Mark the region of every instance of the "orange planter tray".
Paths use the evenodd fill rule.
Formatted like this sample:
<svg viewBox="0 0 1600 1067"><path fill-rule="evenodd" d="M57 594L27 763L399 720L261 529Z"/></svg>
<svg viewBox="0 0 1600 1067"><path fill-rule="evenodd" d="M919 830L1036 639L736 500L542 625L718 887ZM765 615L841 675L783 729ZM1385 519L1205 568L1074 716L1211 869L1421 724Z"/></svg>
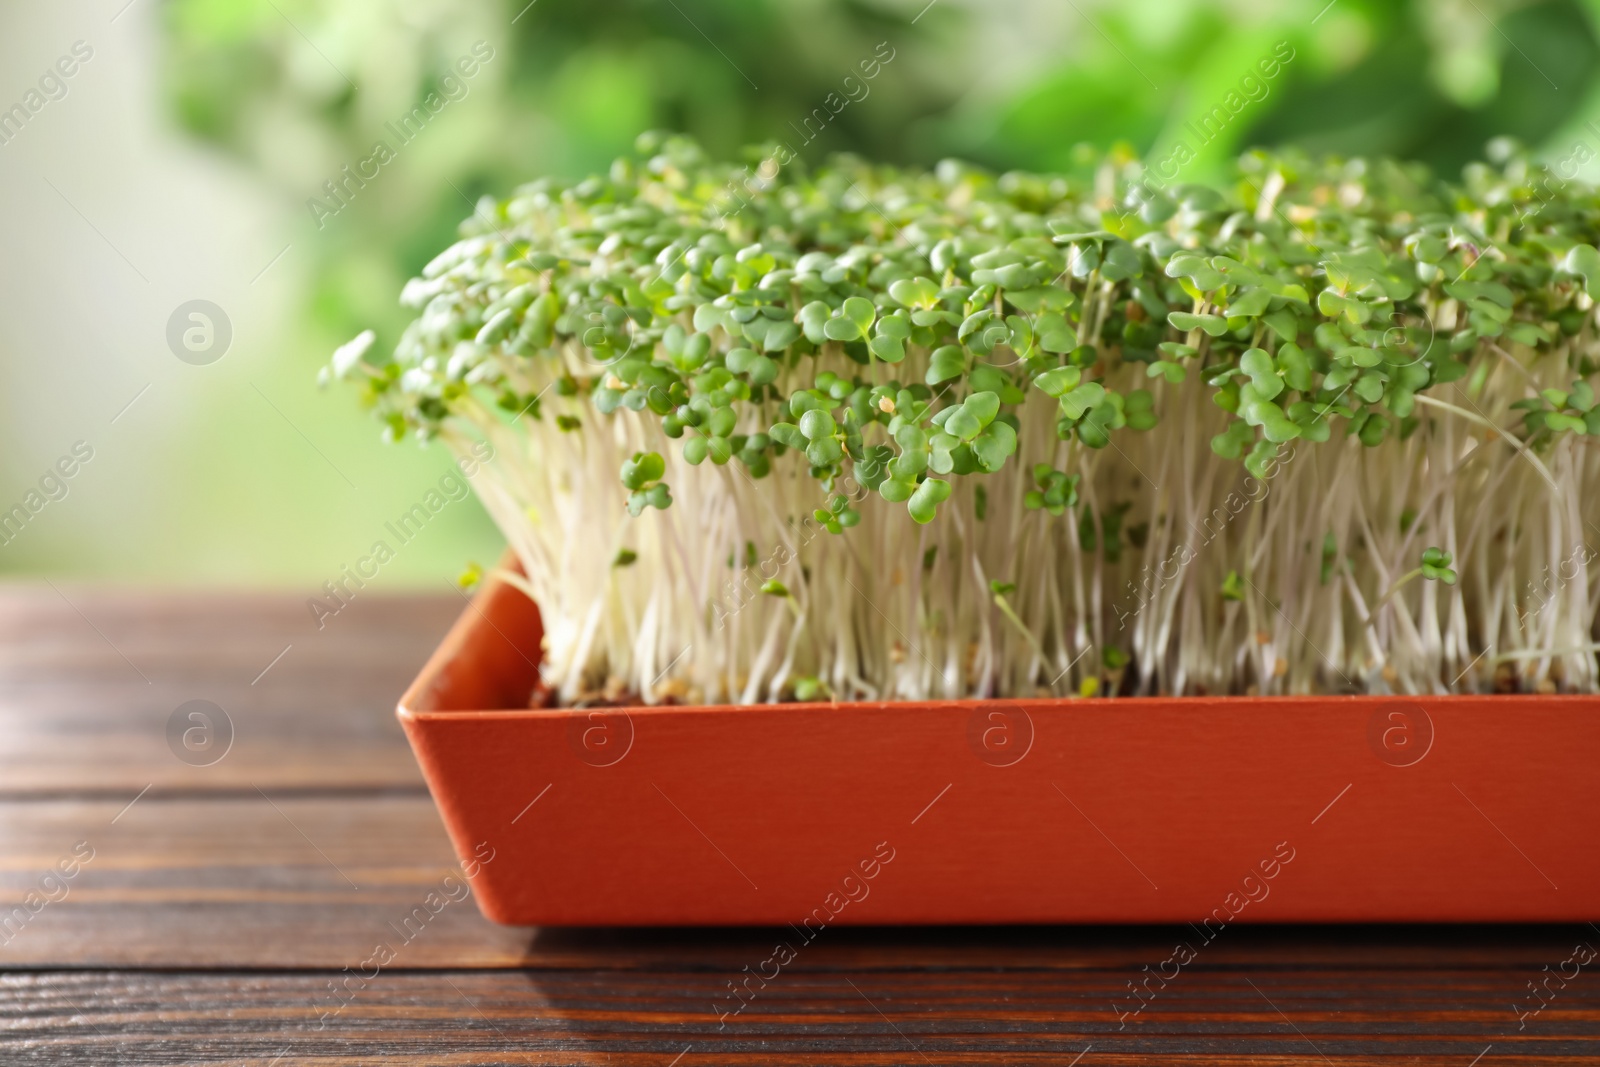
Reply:
<svg viewBox="0 0 1600 1067"><path fill-rule="evenodd" d="M402 699L399 715L458 853L478 867L474 885L483 914L501 923L562 925L793 924L803 934L832 923L1193 923L1207 935L1235 921L1575 921L1600 919L1600 698L1590 696L1284 697L1061 699L562 710L525 709L537 676L541 630L537 608L513 587L490 578Z"/></svg>

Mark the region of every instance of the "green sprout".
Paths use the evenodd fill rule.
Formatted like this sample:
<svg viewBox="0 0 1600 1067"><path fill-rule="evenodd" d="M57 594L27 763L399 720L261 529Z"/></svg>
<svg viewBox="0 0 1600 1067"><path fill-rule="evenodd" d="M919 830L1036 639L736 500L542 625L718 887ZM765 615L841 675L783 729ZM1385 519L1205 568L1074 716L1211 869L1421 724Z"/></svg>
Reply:
<svg viewBox="0 0 1600 1067"><path fill-rule="evenodd" d="M1403 162L1248 153L1227 183L1166 185L1125 153L1085 154L1070 174L993 173L954 161L921 171L840 158L815 167L779 163L755 181L681 137L651 133L605 173L579 181L536 180L476 212L400 296L417 317L385 354L368 332L338 350L323 377L351 382L390 439L440 440L464 461L487 439L503 457L473 480L519 556L546 623L548 684L566 700L611 676L644 695L668 662L681 692L734 703L791 699L806 678L847 700L1076 693L1085 682L1049 670L1126 617L1133 632L1119 693L1340 691L1381 659L1386 691L1434 692L1458 684L1477 649L1518 656L1566 690L1600 690L1594 646L1595 579L1568 580L1574 608L1534 631L1497 610L1527 575L1556 570L1600 523L1600 495L1591 492L1600 354L1600 196L1579 182L1538 184L1534 160L1507 148L1448 181ZM753 545L771 546L761 597L738 596L749 621L708 630ZM1294 619L1266 658L1237 654L1279 613ZM1475 557L1458 575L1451 555L1416 542L1428 530ZM733 180L749 193L733 214L718 199ZM591 551L626 532L632 558ZM1395 596L1417 577L1441 583L1426 596Z"/></svg>
<svg viewBox="0 0 1600 1067"><path fill-rule="evenodd" d="M665 510L672 502L668 487L659 480L665 475L665 462L662 456L654 452L635 454L621 465L621 481L623 486L631 491L627 504L629 513L637 517L647 506Z"/></svg>
<svg viewBox="0 0 1600 1067"><path fill-rule="evenodd" d="M1424 550L1418 572L1424 579L1441 581L1447 585L1455 585L1457 581L1457 573L1449 567L1452 561L1452 555L1433 546Z"/></svg>
<svg viewBox="0 0 1600 1067"><path fill-rule="evenodd" d="M1052 469L1048 464L1037 464L1033 470L1033 480L1038 488L1028 490L1024 496L1024 507L1030 510L1045 510L1053 516L1061 516L1067 508L1076 506L1078 499L1077 485L1081 475L1068 475L1064 472Z"/></svg>
<svg viewBox="0 0 1600 1067"><path fill-rule="evenodd" d="M839 535L846 529L857 525L860 520L860 513L849 505L849 499L841 494L833 498L827 509L815 509L812 517L830 533Z"/></svg>
<svg viewBox="0 0 1600 1067"><path fill-rule="evenodd" d="M1329 530L1324 536L1321 546L1321 554L1319 570L1319 582L1320 586L1326 586L1332 577L1338 553L1338 543L1333 532Z"/></svg>
<svg viewBox="0 0 1600 1067"><path fill-rule="evenodd" d="M810 702L832 698L832 692L825 682L815 676L802 676L794 679L793 690L795 700L802 702Z"/></svg>
<svg viewBox="0 0 1600 1067"><path fill-rule="evenodd" d="M1046 654L1029 627L1017 613L1007 598L1018 590L1016 584L991 579L989 585L992 601L997 608L1031 647L1035 655L1042 662Z"/></svg>
<svg viewBox="0 0 1600 1067"><path fill-rule="evenodd" d="M1453 586L1457 583L1457 573L1450 568L1453 555L1436 547L1427 547L1421 554L1420 565L1396 578L1373 606L1365 621L1369 626L1384 605L1388 604L1406 584L1418 578L1441 581L1446 585Z"/></svg>

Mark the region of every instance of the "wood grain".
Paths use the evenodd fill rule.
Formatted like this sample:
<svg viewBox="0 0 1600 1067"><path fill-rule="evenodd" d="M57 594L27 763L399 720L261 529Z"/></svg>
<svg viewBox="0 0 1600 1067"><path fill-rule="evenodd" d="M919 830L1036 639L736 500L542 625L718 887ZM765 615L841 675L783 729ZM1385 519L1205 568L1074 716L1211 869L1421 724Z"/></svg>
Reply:
<svg viewBox="0 0 1600 1067"><path fill-rule="evenodd" d="M0 804L0 899L14 907L80 840L93 849L93 857L65 886L65 895L43 907L0 947L0 966L71 964L102 967L342 967L360 962L389 931L459 869L427 796L295 797L267 788L244 795L200 799L147 794L124 811L132 796L108 801L16 801ZM523 962L530 931L488 923L469 900L452 902L432 917L404 955L409 966L506 966Z"/></svg>
<svg viewBox="0 0 1600 1067"><path fill-rule="evenodd" d="M373 947L459 868L429 798L409 795L297 796L265 790L206 798L148 793L138 799L10 801L0 806L0 920L80 841L93 848L93 857L65 886L66 896L45 906L0 947L0 967L73 965L112 968L340 968L361 962ZM555 967L624 970L679 966L687 959L733 972L765 960L778 937L796 938L792 931L740 928L728 930L600 930L508 928L485 921L468 899L444 907L402 954L405 967ZM834 927L805 947L807 961L842 969L873 968L889 957L910 968L1108 969L1134 974L1167 958L1180 940L1201 946L1199 935L1186 927L878 929ZM1207 966L1248 967L1280 963L1288 943L1297 966L1522 968L1532 972L1561 960L1584 934L1600 944L1600 933L1580 927L1275 928L1236 926L1200 948Z"/></svg>
<svg viewBox="0 0 1600 1067"><path fill-rule="evenodd" d="M422 788L420 776L392 712L398 697L461 608L459 598L374 596L357 599L318 630L302 598L268 594L110 593L46 587L10 589L0 599L0 796L121 794L153 783L158 789L200 792L261 786L300 789ZM212 766L190 766L172 754L165 730L177 706L194 699L211 700L233 721L234 747Z"/></svg>
<svg viewBox="0 0 1600 1067"><path fill-rule="evenodd" d="M723 1019L716 1013L724 972L681 969L635 972L380 972L336 1002L325 975L72 973L11 976L0 982L0 1013L19 1022L0 1035L0 1057L7 1063L255 1063L339 1065L378 1062L408 1064L849 1064L1068 1063L1088 1048L1083 1064L1318 1064L1469 1063L1489 1049L1483 1063L1592 1063L1600 1053L1600 1000L1593 992L1564 995L1519 1034L1504 973L1489 971L1265 968L1253 974L1201 966L1123 1029L1107 1002L1121 972L1016 970L989 974L891 969L831 973L798 961L738 1017Z"/></svg>
<svg viewBox="0 0 1600 1067"><path fill-rule="evenodd" d="M360 599L318 633L298 596L160 594L33 588L0 590L0 1064L247 1064L282 1067L370 1064L958 1064L1423 1064L1592 1063L1600 1061L1600 977L1586 967L1520 1028L1517 1012L1535 1005L1527 985L1559 968L1579 941L1600 945L1600 927L1228 928L1135 1016L1128 985L1161 966L1180 940L1199 941L1187 928L826 929L736 1014L728 983L763 965L787 930L529 930L490 925L467 898L414 918L456 862L391 712L395 698L461 606L455 597ZM166 720L177 703L198 697L222 704L236 724L235 748L212 767L186 766L166 746ZM80 841L95 851L59 897L19 924L6 917ZM332 999L329 982L348 983L348 1003ZM377 946L393 956L373 972ZM292 652L256 678L288 644Z"/></svg>

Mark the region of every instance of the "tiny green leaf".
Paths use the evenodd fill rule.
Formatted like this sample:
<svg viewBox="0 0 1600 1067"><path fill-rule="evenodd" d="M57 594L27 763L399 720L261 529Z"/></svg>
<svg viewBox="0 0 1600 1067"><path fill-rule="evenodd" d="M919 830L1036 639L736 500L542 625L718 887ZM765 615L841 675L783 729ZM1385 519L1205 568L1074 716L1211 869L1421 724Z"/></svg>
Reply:
<svg viewBox="0 0 1600 1067"><path fill-rule="evenodd" d="M1251 348L1241 355L1240 369L1249 375L1257 392L1263 399L1270 400L1274 398L1282 391L1283 385L1277 373L1277 369L1272 357L1265 350L1258 348Z"/></svg>
<svg viewBox="0 0 1600 1067"><path fill-rule="evenodd" d="M907 503L910 516L919 524L926 524L932 521L935 516L938 504L944 502L951 494L950 483L936 479L930 478L923 481L911 495Z"/></svg>
<svg viewBox="0 0 1600 1067"><path fill-rule="evenodd" d="M1082 376L1082 370L1076 366L1054 368L1034 378L1034 385L1052 397L1059 398L1080 383Z"/></svg>
<svg viewBox="0 0 1600 1067"><path fill-rule="evenodd" d="M1600 300L1600 251L1588 244L1578 244L1573 247L1561 261L1561 269L1567 273L1584 277L1587 295L1592 299Z"/></svg>
<svg viewBox="0 0 1600 1067"><path fill-rule="evenodd" d="M831 438L837 431L837 423L829 412L821 408L815 408L804 413L800 418L799 427L800 431L808 440L815 441L825 438Z"/></svg>
<svg viewBox="0 0 1600 1067"><path fill-rule="evenodd" d="M1104 399L1105 389L1097 382L1084 382L1060 396L1060 409L1068 419L1080 419L1086 411L1100 403Z"/></svg>
<svg viewBox="0 0 1600 1067"><path fill-rule="evenodd" d="M860 340L863 336L863 328L854 320L844 317L829 318L823 325L822 332L827 339L840 342L846 342Z"/></svg>
<svg viewBox="0 0 1600 1067"><path fill-rule="evenodd" d="M845 300L841 309L844 316L856 324L859 335L864 335L872 325L876 316L876 309L871 301L858 297L850 297Z"/></svg>
<svg viewBox="0 0 1600 1067"><path fill-rule="evenodd" d="M927 385L935 385L960 376L967 372L967 357L963 349L954 345L947 345L936 350L932 353L925 379Z"/></svg>
<svg viewBox="0 0 1600 1067"><path fill-rule="evenodd" d="M934 308L937 304L939 286L928 278L918 277L914 279L900 279L891 284L889 291L893 298L906 307L923 308Z"/></svg>
<svg viewBox="0 0 1600 1067"><path fill-rule="evenodd" d="M1164 360L1157 360L1147 365L1146 370L1147 377L1162 377L1171 384L1180 384L1186 379L1186 369L1180 364Z"/></svg>
<svg viewBox="0 0 1600 1067"><path fill-rule="evenodd" d="M656 452L636 453L622 464L621 479L624 486L631 490L639 490L659 480L665 474L665 463L663 457Z"/></svg>
<svg viewBox="0 0 1600 1067"><path fill-rule="evenodd" d="M1197 314L1182 312L1171 312L1167 319L1174 328L1186 332L1199 328L1212 337L1220 337L1227 329L1226 320L1220 316L1209 314Z"/></svg>

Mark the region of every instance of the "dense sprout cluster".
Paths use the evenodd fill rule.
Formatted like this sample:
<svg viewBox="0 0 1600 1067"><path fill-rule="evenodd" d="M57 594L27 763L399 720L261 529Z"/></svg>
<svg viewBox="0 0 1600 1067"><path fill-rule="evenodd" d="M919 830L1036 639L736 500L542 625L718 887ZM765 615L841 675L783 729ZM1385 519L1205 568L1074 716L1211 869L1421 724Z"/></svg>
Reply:
<svg viewBox="0 0 1600 1067"><path fill-rule="evenodd" d="M1405 164L1246 155L1231 187L1153 186L1133 159L1104 158L1075 176L990 173L949 161L926 173L839 159L813 174L771 156L752 169L713 164L687 140L650 135L605 177L526 185L504 202L483 201L458 241L406 286L402 302L420 311L388 362L366 361L370 333L335 354L333 374L358 375L393 437L523 433L531 446L482 493L513 542L555 632L553 687L572 700L605 688L637 698L782 699L798 687L850 696L1255 687L1439 688L1443 667L1496 646L1502 636L1471 615L1485 591L1413 610L1459 612L1455 650L1377 621L1380 607L1400 603L1398 572L1456 580L1442 545L1454 535L1464 460L1490 440L1514 464L1471 476L1471 492L1492 493L1488 477L1544 486L1543 553L1582 546L1586 518L1576 497L1591 439L1600 435L1593 301L1600 289L1600 201L1590 189L1552 188L1507 145L1452 185ZM655 692L667 638L637 613L668 611L652 593L616 593L616 550L642 559L610 514L665 511L688 490L700 512L679 520L717 540L716 556L781 588L757 625L684 689ZM1200 546L1182 527L1242 477L1267 486L1298 447L1328 443L1352 472L1373 449L1418 498L1394 509L1406 558L1362 562L1390 538L1370 529L1304 531L1271 562L1259 550L1283 524L1254 517L1206 569L1186 567ZM1185 669L1168 648L1186 599L1209 598L1183 628L1214 632L1223 614L1300 552L1334 592L1340 651L1256 660L1222 646L1211 669ZM653 533L659 582L688 581L684 619L705 647L726 614L725 591L675 527ZM963 591L944 605L902 574L897 611L852 578L879 569L932 573L942 548ZM1592 610L1585 571L1574 638L1539 670L1565 685L1593 685ZM850 571L830 595L861 601L835 617L852 648L819 637L826 605L800 594L824 556ZM1106 631L1119 577L1167 620L1124 647ZM589 604L561 584L576 547L606 556ZM1361 495L1371 471L1341 483L1328 469L1285 479ZM1182 543L1186 574L1151 591L1148 572ZM843 552L800 539L808 525L848 542L870 512L860 547ZM1385 644L1414 637L1426 660L1397 673ZM618 597L637 596L636 619L601 637ZM578 513L555 539L534 530L563 506ZM603 457L617 497L583 482ZM873 610L905 631L866 633ZM1285 611L1282 591L1260 595L1265 611ZM901 670L909 646L930 669ZM1070 551L1077 577L1052 569ZM1086 674L1073 657L1098 644ZM1048 581L1027 553L1053 561Z"/></svg>

